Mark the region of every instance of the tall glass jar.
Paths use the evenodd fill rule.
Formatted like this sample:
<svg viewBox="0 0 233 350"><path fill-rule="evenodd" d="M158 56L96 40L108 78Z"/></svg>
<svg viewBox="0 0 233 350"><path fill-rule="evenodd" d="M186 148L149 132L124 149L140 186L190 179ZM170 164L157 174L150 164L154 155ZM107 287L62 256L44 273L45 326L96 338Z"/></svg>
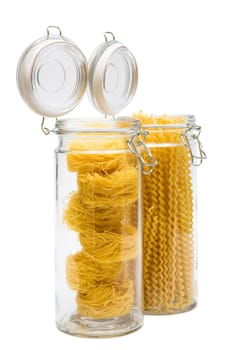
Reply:
<svg viewBox="0 0 233 350"><path fill-rule="evenodd" d="M59 145L55 151L56 159L56 312L56 322L59 329L71 334L95 337L119 335L133 331L142 326L143 322L142 269L142 252L141 185L141 173L137 157L130 150L127 143L138 132L140 124L138 120L130 118L120 118L116 119L69 119L57 120L54 132L59 136Z"/></svg>
<svg viewBox="0 0 233 350"><path fill-rule="evenodd" d="M148 130L147 145L158 163L153 172L150 176L143 176L143 191L144 223L143 232L144 254L144 308L146 314L169 314L183 312L191 309L197 304L197 271L196 232L196 169L195 165L199 165L205 156L199 140L200 127L195 125L195 118L191 116L150 116L141 114L135 116L140 119L143 129Z"/></svg>

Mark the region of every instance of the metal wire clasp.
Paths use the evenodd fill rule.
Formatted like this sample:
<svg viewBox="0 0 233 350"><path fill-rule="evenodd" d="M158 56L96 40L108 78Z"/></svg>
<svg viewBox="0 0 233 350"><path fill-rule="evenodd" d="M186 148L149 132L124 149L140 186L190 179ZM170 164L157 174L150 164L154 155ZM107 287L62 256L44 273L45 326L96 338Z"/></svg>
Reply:
<svg viewBox="0 0 233 350"><path fill-rule="evenodd" d="M45 117L42 117L41 128L42 132L46 135L49 135L53 130L52 128L52 130L47 127L43 124L45 124ZM57 122L57 117L56 120Z"/></svg>
<svg viewBox="0 0 233 350"><path fill-rule="evenodd" d="M149 133L148 131L140 131L135 134L128 140L127 141L128 146L131 152L136 155L142 167L143 174L148 175L152 173L153 172L153 168L157 165L157 161L152 155L150 149L146 146L145 142L146 138ZM144 158L144 154L146 155L146 159Z"/></svg>
<svg viewBox="0 0 233 350"><path fill-rule="evenodd" d="M112 41L116 40L115 39L115 35L110 31L106 31L105 33L104 31L104 35L103 33L105 40L105 42ZM108 36L111 36L111 40L108 39Z"/></svg>
<svg viewBox="0 0 233 350"><path fill-rule="evenodd" d="M206 154L203 149L202 145L199 138L201 131L201 127L197 125L190 125L185 129L184 133L181 134L182 141L185 147L189 150L193 166L199 166L202 164L203 160L207 158Z"/></svg>
<svg viewBox="0 0 233 350"><path fill-rule="evenodd" d="M60 35L58 36L62 37L62 32L60 28L61 27L50 25L52 26L47 26L46 30L47 34L47 38L48 38L55 35L55 36ZM51 29L54 30L55 28L55 33L54 35L51 31Z"/></svg>

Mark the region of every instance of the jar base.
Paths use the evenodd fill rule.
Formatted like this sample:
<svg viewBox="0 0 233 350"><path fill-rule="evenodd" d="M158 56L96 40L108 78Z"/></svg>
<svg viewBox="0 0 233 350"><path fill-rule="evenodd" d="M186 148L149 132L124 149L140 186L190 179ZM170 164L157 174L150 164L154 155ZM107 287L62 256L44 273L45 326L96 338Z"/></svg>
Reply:
<svg viewBox="0 0 233 350"><path fill-rule="evenodd" d="M196 307L197 306L197 302L192 303L194 304L189 305L186 307L182 309L173 310L159 311L155 309L151 310L148 309L144 310L144 315L157 315L155 316L164 315L170 315L184 313L190 311Z"/></svg>
<svg viewBox="0 0 233 350"><path fill-rule="evenodd" d="M131 313L125 316L121 317L102 319L92 319L80 316L76 314L72 316L68 319L63 318L62 320L56 323L57 328L61 331L71 335L82 337L104 338L120 336L137 330L142 327L143 323L143 319L141 315L138 314L138 311L132 311Z"/></svg>

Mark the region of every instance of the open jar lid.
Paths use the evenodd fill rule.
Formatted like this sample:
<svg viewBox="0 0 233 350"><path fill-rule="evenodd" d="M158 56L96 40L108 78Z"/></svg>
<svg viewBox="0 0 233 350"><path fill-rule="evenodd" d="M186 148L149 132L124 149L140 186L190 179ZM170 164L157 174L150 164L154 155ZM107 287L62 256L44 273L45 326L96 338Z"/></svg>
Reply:
<svg viewBox="0 0 233 350"><path fill-rule="evenodd" d="M87 65L86 58L78 47L70 40L62 36L60 28L53 26L47 27L47 36L44 37L32 43L23 53L19 61L17 71L17 82L20 93L25 102L37 113L43 116L57 117L67 113L77 106L83 96L86 89L87 81Z"/></svg>
<svg viewBox="0 0 233 350"><path fill-rule="evenodd" d="M89 76L88 93L89 99L97 110L106 115L115 115L125 108L130 102L134 96L137 88L138 78L138 72L136 60L130 51L121 43L115 40L114 35L110 32L106 32L105 35L106 42L97 47L90 59L88 65ZM107 41L107 34L111 34L113 39L114 40Z"/></svg>

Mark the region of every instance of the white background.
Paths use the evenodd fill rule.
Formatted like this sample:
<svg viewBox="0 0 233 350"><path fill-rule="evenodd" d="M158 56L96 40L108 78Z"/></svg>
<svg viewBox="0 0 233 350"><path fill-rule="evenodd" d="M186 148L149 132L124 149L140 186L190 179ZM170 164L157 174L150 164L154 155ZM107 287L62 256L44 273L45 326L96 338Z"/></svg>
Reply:
<svg viewBox="0 0 233 350"><path fill-rule="evenodd" d="M1 2L0 15L1 50L0 59L0 140L1 144L0 197L1 204L0 279L0 349L62 349L66 350L89 349L123 349L139 347L154 349L210 349L214 347L228 350L233 348L232 332L233 292L233 177L232 169L233 157L232 135L233 129L233 16L232 1L222 0L179 0L129 1L125 0L105 1L18 0ZM202 141L209 158L198 171L199 239L199 303L197 308L189 313L173 316L145 317L145 324L142 329L128 336L110 339L87 339L71 337L56 330L54 323L54 175L53 150L57 141L55 136L44 136L40 130L40 118L31 111L20 98L15 84L15 72L18 59L25 47L37 38L44 35L46 25L60 25L64 35L73 39L88 57L96 46L103 41L102 33L107 30L113 31L117 39L125 43L137 58L140 76L138 91L133 102L120 114L125 115L142 108L145 112L164 113L193 113L203 128ZM85 97L79 107L70 115L90 117L97 114Z"/></svg>

